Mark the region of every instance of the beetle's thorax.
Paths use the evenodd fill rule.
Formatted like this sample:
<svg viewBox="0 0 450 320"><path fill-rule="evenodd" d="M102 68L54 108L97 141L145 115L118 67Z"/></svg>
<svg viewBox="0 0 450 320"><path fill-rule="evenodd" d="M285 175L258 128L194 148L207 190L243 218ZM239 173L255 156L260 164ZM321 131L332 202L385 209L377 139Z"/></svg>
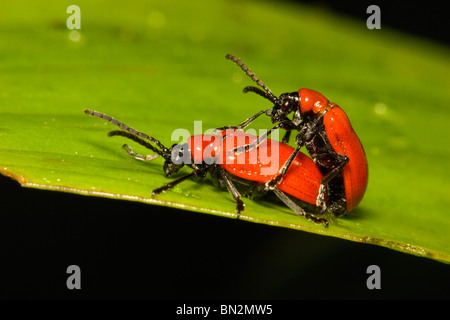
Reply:
<svg viewBox="0 0 450 320"><path fill-rule="evenodd" d="M299 98L299 108L301 113L304 114L311 112L317 116L319 116L330 109L334 106L328 99L318 92L310 89L303 89L298 90Z"/></svg>

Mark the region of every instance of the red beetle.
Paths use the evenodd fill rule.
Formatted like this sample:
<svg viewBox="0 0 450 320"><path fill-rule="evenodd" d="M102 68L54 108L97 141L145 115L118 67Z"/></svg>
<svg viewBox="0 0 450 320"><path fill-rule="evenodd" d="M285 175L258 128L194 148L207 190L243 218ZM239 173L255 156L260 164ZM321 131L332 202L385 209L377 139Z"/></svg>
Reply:
<svg viewBox="0 0 450 320"><path fill-rule="evenodd" d="M245 208L235 184L246 186L244 191L246 195L252 195L259 192L264 191L264 183L272 180L278 175L279 165L284 164L294 151L294 147L269 139L265 139L258 146L238 155L233 150L241 144L251 144L258 140L257 136L247 134L241 131L225 130L215 135L198 135L189 137L185 144L175 144L169 149L163 146L159 141L124 124L107 115L91 110L85 110L86 114L108 121L125 131L118 130L109 132L108 136L120 135L129 138L155 152L156 154L145 156L134 153L128 145L123 145L129 155L139 160L150 161L161 155L165 160L164 167L166 176L170 176L178 171L182 166L187 165L195 170L175 180L160 188L154 190L152 194L156 195L169 189L190 177L197 177L204 178L209 171L213 177L218 179L220 185L225 185L237 204L238 217ZM296 203L299 202L309 210L318 212L321 208L316 207L317 199L326 198L326 190L319 191L323 175L311 159L300 151L293 160L283 179L272 189L277 196L296 213L318 224L328 225L328 221L306 212ZM261 155L272 155L265 158ZM148 142L155 143L156 147Z"/></svg>
<svg viewBox="0 0 450 320"><path fill-rule="evenodd" d="M322 94L310 89L300 89L296 92L282 94L277 98L264 83L239 59L231 54L225 57L233 61L243 69L262 89L250 86L244 88L244 92L252 91L271 101L274 105L273 109L262 110L236 127L229 128L243 129L263 113L270 116L273 123L277 123L269 132L278 128L282 128L288 130L283 139L284 144L288 142L291 130L298 130L296 141L297 146L292 155L280 169L279 174L276 178L266 184L266 188L270 189L280 181L302 146L305 145L312 158L323 174L321 190L328 184L329 195L328 202L329 210L338 215L351 211L359 204L364 195L368 180L368 168L366 156L362 144L354 131L346 114L340 107L326 99ZM256 147L257 143L244 146L246 150ZM324 205L324 200L320 199L316 205ZM287 117L293 112L292 120ZM242 146L236 149L243 150Z"/></svg>
<svg viewBox="0 0 450 320"><path fill-rule="evenodd" d="M323 127L318 125L314 128L308 129L313 132L312 137L304 142L307 148L317 165L321 168L325 175L324 180L334 185L334 190L339 189L343 185L344 189L339 192L345 192L345 206L347 212L351 211L359 204L363 197L367 186L368 178L368 167L364 149L349 120L345 112L337 105L328 101L323 95L315 91L308 89L301 89L298 91L299 99L299 105L300 111L304 118L313 123L317 119L321 118L323 123ZM332 203L342 201L342 198L334 192ZM344 212L339 212L342 208L344 203L342 203L333 210L338 214ZM343 180L341 183L336 180Z"/></svg>

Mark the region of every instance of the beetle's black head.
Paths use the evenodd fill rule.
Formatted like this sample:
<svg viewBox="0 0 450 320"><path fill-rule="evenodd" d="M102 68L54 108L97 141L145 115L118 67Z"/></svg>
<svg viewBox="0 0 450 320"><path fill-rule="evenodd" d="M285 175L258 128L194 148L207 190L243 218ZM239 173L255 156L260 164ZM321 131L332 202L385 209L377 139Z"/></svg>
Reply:
<svg viewBox="0 0 450 320"><path fill-rule="evenodd" d="M170 158L165 160L164 167L165 176L169 177L174 174L178 172L185 164L190 164L191 162L190 150L188 144L187 143L183 144L174 144L170 149Z"/></svg>
<svg viewBox="0 0 450 320"><path fill-rule="evenodd" d="M299 95L297 91L292 93L284 93L279 96L274 102L274 106L272 111L272 115L271 115L273 123L279 122L285 120L290 113L298 110L299 106Z"/></svg>

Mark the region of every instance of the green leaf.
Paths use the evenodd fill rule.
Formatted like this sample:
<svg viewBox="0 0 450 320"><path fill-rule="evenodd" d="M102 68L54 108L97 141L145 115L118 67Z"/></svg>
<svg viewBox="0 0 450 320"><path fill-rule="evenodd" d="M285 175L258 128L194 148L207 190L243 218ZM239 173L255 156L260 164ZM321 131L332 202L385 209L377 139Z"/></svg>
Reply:
<svg viewBox="0 0 450 320"><path fill-rule="evenodd" d="M234 53L243 59L274 93L291 92L303 86L317 90L345 109L365 147L369 164L369 184L366 195L359 207L342 218L335 219L327 229L297 217L281 204L265 199L244 199L246 207L241 219L379 245L450 263L449 170L449 136L450 72L448 48L420 39L413 39L383 27L379 30L367 30L364 17L359 21L351 21L319 10L287 3L211 1L207 2L163 1L156 2L132 1L111 5L106 1L77 1L81 11L81 30L67 30L66 4L49 1L8 4L0 12L2 49L0 63L0 172L19 181L23 186L146 202L235 218L235 204L227 192L214 186L210 178L202 182L185 181L170 191L153 198L150 191L171 181L163 175L161 159L146 163L132 159L121 149L124 139L119 137L109 138L105 135L116 127L83 114L83 109L88 108L106 113L141 131L160 139L167 147L180 140L170 138L175 129L183 128L194 134L194 120L202 121L203 130L226 125L236 125L263 108L269 108L270 104L254 94L242 94L242 87L253 84L240 69L224 58L225 53ZM271 124L269 119L258 119L252 127L268 129ZM144 148L133 144L136 153L148 153ZM190 172L185 167L179 175Z"/></svg>

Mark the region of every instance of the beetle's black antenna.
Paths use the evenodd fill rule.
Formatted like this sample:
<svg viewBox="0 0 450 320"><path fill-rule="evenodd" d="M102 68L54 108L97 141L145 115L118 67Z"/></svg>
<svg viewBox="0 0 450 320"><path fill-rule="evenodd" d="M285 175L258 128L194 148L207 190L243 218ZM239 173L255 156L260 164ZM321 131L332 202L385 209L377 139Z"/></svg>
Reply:
<svg viewBox="0 0 450 320"><path fill-rule="evenodd" d="M170 156L170 150L165 147L160 141L154 138L132 128L117 120L105 114L95 111L86 109L88 110L84 110L85 114L93 116L102 119L111 123L117 126L121 129L127 131L127 133L122 131L113 131L108 134L110 136L119 135L124 136L135 141L153 151L166 158L166 154ZM162 150L159 150L144 141L144 139L154 143ZM119 133L119 132L123 132L124 133Z"/></svg>
<svg viewBox="0 0 450 320"><path fill-rule="evenodd" d="M278 100L274 96L269 94L263 90L257 87L252 86L248 86L243 89L244 94L245 93L249 92L253 92L261 96L266 99L270 100L270 101L274 103Z"/></svg>
<svg viewBox="0 0 450 320"><path fill-rule="evenodd" d="M110 137L119 135L125 137L134 141L148 149L149 149L156 153L157 155L151 155L155 157L159 156L158 155L161 156L166 159L170 159L171 154L168 152L164 153L164 151L158 149L153 146L149 143L142 139L128 132L123 131L119 130L115 130L108 133L109 138ZM128 149L130 147L126 147L127 152L131 155ZM165 150L167 150L166 147Z"/></svg>
<svg viewBox="0 0 450 320"><path fill-rule="evenodd" d="M233 55L229 54L228 53L225 57L225 58L231 60L237 64L254 82L264 90L267 91L265 95L260 94L258 91L254 90L248 90L259 94L273 102L274 102L278 99L277 98L265 84L252 72L252 70L247 67L240 59ZM244 92L248 92L245 89L244 90Z"/></svg>

